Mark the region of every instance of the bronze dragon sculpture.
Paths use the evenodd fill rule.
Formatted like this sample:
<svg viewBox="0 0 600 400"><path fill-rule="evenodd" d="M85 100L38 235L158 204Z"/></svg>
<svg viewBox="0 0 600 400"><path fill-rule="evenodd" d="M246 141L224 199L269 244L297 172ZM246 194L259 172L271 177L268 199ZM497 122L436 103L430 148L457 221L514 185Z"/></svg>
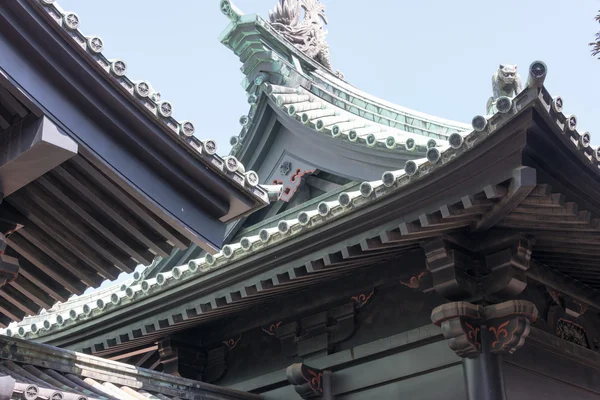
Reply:
<svg viewBox="0 0 600 400"><path fill-rule="evenodd" d="M329 70L332 70L330 58L329 47L326 41L327 32L324 27L328 22L325 13L325 5L318 0L279 0L275 10L269 12L269 18L271 26L280 33L297 48L309 57L313 59ZM304 11L304 18L302 18L302 11ZM337 71L337 75L341 77L341 74Z"/></svg>

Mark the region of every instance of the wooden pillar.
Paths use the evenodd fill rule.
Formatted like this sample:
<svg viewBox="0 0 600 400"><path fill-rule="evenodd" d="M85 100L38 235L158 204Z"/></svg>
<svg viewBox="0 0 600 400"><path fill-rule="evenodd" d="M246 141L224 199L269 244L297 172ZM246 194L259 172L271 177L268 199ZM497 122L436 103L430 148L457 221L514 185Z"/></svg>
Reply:
<svg viewBox="0 0 600 400"><path fill-rule="evenodd" d="M330 370L326 370L324 371L323 372L323 400L334 400L333 390L332 373Z"/></svg>
<svg viewBox="0 0 600 400"><path fill-rule="evenodd" d="M466 388L469 400L506 400L506 396L502 368L503 359L502 355L492 353L490 348L491 342L491 338L489 333L484 326L481 332L481 343L482 347L480 355L474 358L463 358L463 364Z"/></svg>
<svg viewBox="0 0 600 400"><path fill-rule="evenodd" d="M521 347L530 331L530 323L536 320L538 312L534 304L527 301L514 300L484 307L466 302L457 302L445 304L434 309L431 318L434 324L441 327L443 335L448 341L449 346L459 357L463 358L463 363L466 387L469 400L506 400L502 367L503 362L502 358L503 354L511 354Z"/></svg>

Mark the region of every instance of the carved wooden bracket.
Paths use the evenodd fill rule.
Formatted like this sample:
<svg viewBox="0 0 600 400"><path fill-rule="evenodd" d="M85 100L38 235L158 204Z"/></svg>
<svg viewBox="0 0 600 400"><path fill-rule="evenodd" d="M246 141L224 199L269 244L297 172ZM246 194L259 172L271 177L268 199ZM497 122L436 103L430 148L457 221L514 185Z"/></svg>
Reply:
<svg viewBox="0 0 600 400"><path fill-rule="evenodd" d="M548 292L556 304L557 305L563 308L565 313L570 316L574 318L578 318L586 312L589 306L586 304L576 300L558 291L549 288L545 288L549 291Z"/></svg>
<svg viewBox="0 0 600 400"><path fill-rule="evenodd" d="M431 272L433 280L433 285L437 293L450 300L458 300L471 297L478 291L477 282L469 273L475 261L470 255L461 251L451 243L441 238L438 238L433 240L423 243L427 264L427 269Z"/></svg>
<svg viewBox="0 0 600 400"><path fill-rule="evenodd" d="M529 266L533 241L520 235L504 236L497 236L492 233L475 240L468 238L450 238L440 237L422 244L426 257L428 271L432 274L433 286L437 293L450 300L457 301L477 297L485 297L492 296L504 298L510 298L522 292L527 284L525 273Z"/></svg>
<svg viewBox="0 0 600 400"><path fill-rule="evenodd" d="M483 280L484 290L486 294L492 294L500 296L509 297L515 296L522 292L527 285L525 272L529 267L534 240L519 236L507 242L504 249L485 255L485 266L491 270L491 274L487 275Z"/></svg>
<svg viewBox="0 0 600 400"><path fill-rule="evenodd" d="M297 363L288 367L286 371L287 379L294 386L296 391L302 399L321 398L324 396L324 389L323 385L324 371L310 367L302 363Z"/></svg>
<svg viewBox="0 0 600 400"><path fill-rule="evenodd" d="M431 318L434 324L441 327L444 337L448 340L450 348L455 351L458 356L464 358L476 358L482 351L482 347L486 346L492 354L511 354L523 345L530 330L530 323L537 319L538 311L534 304L527 301L515 300L485 307L465 302L456 302L442 305L435 308L431 314ZM481 329L487 330L487 343L482 343Z"/></svg>

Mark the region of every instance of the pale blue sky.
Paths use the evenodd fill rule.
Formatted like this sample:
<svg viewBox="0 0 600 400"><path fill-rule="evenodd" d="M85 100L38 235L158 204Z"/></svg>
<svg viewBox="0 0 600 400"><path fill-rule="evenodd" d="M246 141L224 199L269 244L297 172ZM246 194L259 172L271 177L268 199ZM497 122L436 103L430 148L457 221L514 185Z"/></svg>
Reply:
<svg viewBox="0 0 600 400"><path fill-rule="evenodd" d="M329 38L333 66L344 73L348 82L365 91L391 102L423 112L468 123L474 115L484 112L486 102L491 93L491 77L499 63L516 63L525 81L528 64L537 59L545 61L550 69L546 85L553 95L561 95L565 102L565 112L579 116L579 128L591 131L593 143L600 143L600 61L590 56L588 43L600 27L593 19L600 4L598 0L519 0L485 1L465 0L395 1L323 0L327 7ZM81 31L87 35L98 35L104 39L106 55L110 58L121 58L128 63L128 76L135 80L146 79L173 104L175 118L194 121L200 138L216 138L220 155L229 151L229 137L239 134L238 118L249 110L241 83L240 61L217 40L229 22L219 9L219 0L57 0L64 9L76 12L81 18ZM257 13L266 18L278 0L233 0L244 13Z"/></svg>

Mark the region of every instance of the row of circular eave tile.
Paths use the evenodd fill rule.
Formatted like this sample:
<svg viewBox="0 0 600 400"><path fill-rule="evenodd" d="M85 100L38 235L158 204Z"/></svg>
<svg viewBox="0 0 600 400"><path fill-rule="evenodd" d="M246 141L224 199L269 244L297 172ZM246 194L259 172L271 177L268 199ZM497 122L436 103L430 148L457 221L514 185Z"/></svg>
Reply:
<svg viewBox="0 0 600 400"><path fill-rule="evenodd" d="M301 211L296 218L289 220L281 220L276 227L261 229L257 235L242 238L238 243L225 245L221 251L215 255L208 254L201 258L189 261L187 265L174 267L170 272L160 273L154 278L136 282L127 288L123 286L109 296L70 310L62 314L51 316L43 322L41 327L36 324L20 326L15 333L10 329L4 331L8 336L32 337L41 335L77 322L134 302L139 298L162 290L174 283L185 279L199 276L243 258L268 246L274 245L341 215L367 202L405 185L411 181L429 172L429 163L432 168L442 157L442 152L437 148L430 148L427 153L427 158L407 162L404 170L384 173L380 181L362 183L357 191L340 193L337 200L319 203L315 210ZM444 157L448 160L453 157Z"/></svg>
<svg viewBox="0 0 600 400"><path fill-rule="evenodd" d="M16 335L26 338L49 332L80 320L95 316L100 313L135 302L139 298L161 291L181 281L204 275L212 271L244 258L262 249L284 241L349 212L354 209L397 190L426 175L449 162L491 134L507 121L516 111L512 100L507 98L501 100L498 113L490 116L476 116L472 122L473 130L462 134L451 134L446 149L430 148L423 159L407 161L403 170L384 172L380 181L364 182L354 191L341 193L336 200L318 203L316 210L301 211L294 219L280 221L276 227L261 229L257 235L242 238L238 243L225 245L220 253L189 261L186 265L174 267L170 272L160 273L154 278L134 282L131 286L125 287L105 298L44 321L42 328L34 324L27 326L20 326L16 332L5 330L6 335ZM568 134L575 150L583 152L590 161L600 168L600 147L594 150L589 146L590 136L587 132L580 134L576 131L576 117L562 115L562 99L558 96L547 109L564 134Z"/></svg>
<svg viewBox="0 0 600 400"><path fill-rule="evenodd" d="M234 157L230 156L223 159L216 154L217 148L216 142L211 139L198 141L194 136L195 130L194 124L189 121L178 122L172 117L173 107L168 101L161 101L159 92L155 91L148 81L132 81L126 76L127 68L126 63L121 60L108 60L102 53L104 45L102 39L96 36L85 36L79 31L80 19L74 12L64 12L54 0L38 0L48 14L106 73L107 77L111 78L131 96L139 101L143 108L159 119L175 135L183 141L209 164L213 168L223 173L242 187L247 186L250 192L266 201L269 194L263 193L259 190L254 190L259 184L258 175L253 171L246 172L244 166Z"/></svg>
<svg viewBox="0 0 600 400"><path fill-rule="evenodd" d="M265 83L262 90L280 107L290 116L307 125L319 132L329 133L333 138L342 138L352 142L357 142L372 148L377 147L393 151L397 149L410 152L418 151L423 153L433 147L439 147L436 139L391 128L385 128L374 122L364 118L356 116L344 110L340 110L301 87L293 88Z"/></svg>

